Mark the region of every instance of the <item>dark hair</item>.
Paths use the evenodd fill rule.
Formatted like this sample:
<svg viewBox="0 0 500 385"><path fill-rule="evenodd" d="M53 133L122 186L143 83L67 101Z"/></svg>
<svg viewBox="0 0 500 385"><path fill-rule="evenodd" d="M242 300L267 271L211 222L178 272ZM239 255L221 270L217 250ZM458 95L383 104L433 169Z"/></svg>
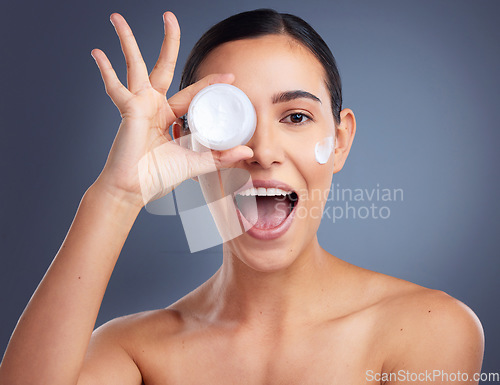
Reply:
<svg viewBox="0 0 500 385"><path fill-rule="evenodd" d="M280 13L271 9L259 9L251 11L243 12L232 16L218 23L209 29L198 41L193 48L185 64L180 85L181 90L196 81L198 68L210 52L219 46L227 42L249 38L253 38L271 34L279 34L289 36L308 48L322 64L326 74L326 84L331 96L331 102L333 114L336 124L340 123L340 114L342 102L341 82L335 59L327 45L317 32L306 22L300 18L290 14Z"/></svg>

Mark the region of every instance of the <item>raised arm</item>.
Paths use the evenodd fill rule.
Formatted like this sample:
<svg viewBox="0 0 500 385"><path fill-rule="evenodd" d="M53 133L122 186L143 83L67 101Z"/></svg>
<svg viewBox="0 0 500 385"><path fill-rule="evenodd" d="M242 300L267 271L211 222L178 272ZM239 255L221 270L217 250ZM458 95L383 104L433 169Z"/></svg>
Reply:
<svg viewBox="0 0 500 385"><path fill-rule="evenodd" d="M120 14L111 14L111 20L119 37L127 64L127 88L120 82L105 54L96 48L92 52L101 73L107 92L121 113L122 121L101 174L83 196L73 222L61 247L19 320L0 366L0 385L65 385L102 383L101 379L92 376L92 365L99 361L115 374L109 385L142 384L140 372L126 352L119 350L108 332L92 333L106 287L123 245L138 214L146 202L166 194L176 185L186 179L252 156L251 149L242 146L223 152L194 153L171 141L168 130L178 117L186 113L192 97L202 88L212 83L233 81L232 75L211 75L180 92L167 101L166 94L172 80L179 45L180 33L177 21L173 14L166 12L163 16L165 27L165 37L157 63L149 76L132 31ZM93 350L88 366L85 358L91 337ZM83 369L86 379L79 380Z"/></svg>

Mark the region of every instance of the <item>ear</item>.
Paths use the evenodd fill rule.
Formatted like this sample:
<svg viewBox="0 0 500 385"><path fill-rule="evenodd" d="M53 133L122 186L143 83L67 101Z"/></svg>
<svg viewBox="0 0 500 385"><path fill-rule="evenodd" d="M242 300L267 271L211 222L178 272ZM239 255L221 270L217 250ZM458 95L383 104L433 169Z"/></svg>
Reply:
<svg viewBox="0 0 500 385"><path fill-rule="evenodd" d="M352 143L355 135L356 129L356 123L354 114L351 109L345 108L340 113L340 123L336 130L336 144L334 152L335 156L334 163L334 173L339 172L343 167L351 148Z"/></svg>
<svg viewBox="0 0 500 385"><path fill-rule="evenodd" d="M173 139L176 143L181 144L180 140L182 136L189 134L189 130L185 128L185 122L183 118L181 117L182 118L177 118L172 125L172 131Z"/></svg>

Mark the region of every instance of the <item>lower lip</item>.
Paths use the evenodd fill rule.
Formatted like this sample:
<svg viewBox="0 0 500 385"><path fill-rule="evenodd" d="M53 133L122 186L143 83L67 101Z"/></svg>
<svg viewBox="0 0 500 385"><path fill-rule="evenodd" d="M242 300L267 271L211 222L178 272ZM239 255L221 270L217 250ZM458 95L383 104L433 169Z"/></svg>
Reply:
<svg viewBox="0 0 500 385"><path fill-rule="evenodd" d="M294 206L293 210L288 216L281 224L276 227L268 229L260 229L255 227L244 217L240 211L236 202L234 202L237 213L241 223L244 229L249 229L245 232L254 238L262 240L270 240L278 238L284 234L290 227L294 218L295 213L298 205L298 200Z"/></svg>

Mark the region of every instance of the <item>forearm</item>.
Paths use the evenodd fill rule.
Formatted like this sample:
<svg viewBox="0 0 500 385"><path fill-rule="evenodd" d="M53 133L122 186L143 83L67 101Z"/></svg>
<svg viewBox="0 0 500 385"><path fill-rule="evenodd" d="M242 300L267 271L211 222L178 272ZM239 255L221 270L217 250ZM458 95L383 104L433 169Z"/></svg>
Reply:
<svg viewBox="0 0 500 385"><path fill-rule="evenodd" d="M0 368L0 385L35 384L67 385L76 383L105 290L118 257L131 228L141 208L122 203L94 185L87 190L81 201L73 222L61 247L44 277L28 304L15 329Z"/></svg>

